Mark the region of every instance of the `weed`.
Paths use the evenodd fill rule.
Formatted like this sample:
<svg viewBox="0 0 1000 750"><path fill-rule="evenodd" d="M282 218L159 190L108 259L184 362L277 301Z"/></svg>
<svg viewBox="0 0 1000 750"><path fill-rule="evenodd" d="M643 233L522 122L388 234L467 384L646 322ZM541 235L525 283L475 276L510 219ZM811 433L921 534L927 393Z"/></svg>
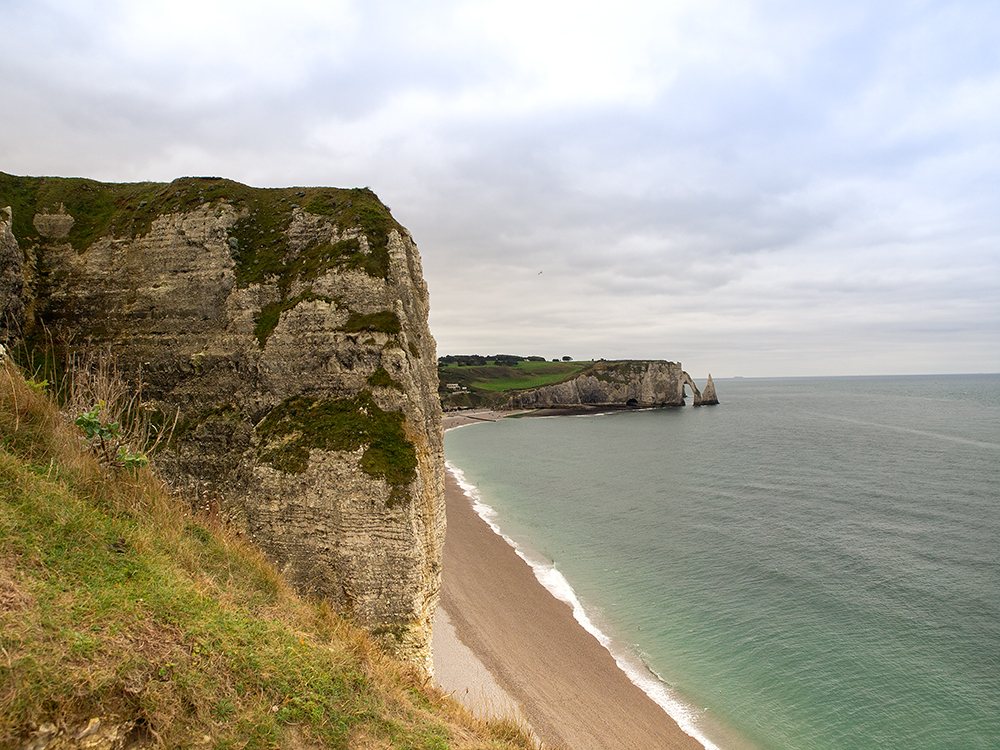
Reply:
<svg viewBox="0 0 1000 750"><path fill-rule="evenodd" d="M105 406L102 400L89 411L79 415L73 423L82 429L94 452L104 465L121 467L133 472L148 464L148 458L143 454L130 452L124 443L118 422L102 422L98 416L100 411Z"/></svg>
<svg viewBox="0 0 1000 750"><path fill-rule="evenodd" d="M127 468L145 464L135 457L152 455L169 443L179 415L178 409L170 420L162 412L149 408L143 403L141 370L129 377L118 368L117 362L109 348L94 351L74 353L68 357L63 381L57 390L63 401L65 412L76 416L76 424L84 430L89 440L96 440L108 466L115 463L114 455L121 454ZM98 412L103 412L103 423L98 416Z"/></svg>

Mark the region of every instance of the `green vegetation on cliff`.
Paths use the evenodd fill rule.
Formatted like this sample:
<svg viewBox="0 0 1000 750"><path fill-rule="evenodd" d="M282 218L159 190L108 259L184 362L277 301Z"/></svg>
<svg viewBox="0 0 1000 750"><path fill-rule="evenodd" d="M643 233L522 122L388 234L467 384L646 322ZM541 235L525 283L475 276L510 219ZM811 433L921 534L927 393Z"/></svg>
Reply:
<svg viewBox="0 0 1000 750"><path fill-rule="evenodd" d="M135 474L100 465L42 388L28 384L8 362L0 366L0 659L0 747L44 746L46 738L72 748L74 735L106 740L106 746L248 748L527 748L533 745L516 726L479 722L426 685L424 677L391 661L325 603L297 598L276 571L256 551L206 518L199 518L146 467Z"/></svg>
<svg viewBox="0 0 1000 750"><path fill-rule="evenodd" d="M385 369L381 367L367 379L368 384L375 387L379 387L392 388L401 392L405 392L404 386L399 382L392 378L390 374Z"/></svg>
<svg viewBox="0 0 1000 750"><path fill-rule="evenodd" d="M37 214L68 212L75 219L66 239L81 253L97 239L108 235L133 238L147 234L155 218L171 213L192 211L209 204L227 203L243 214L230 231L241 280L245 283L262 280L268 275L281 276L289 249L286 234L295 209L328 218L342 234L355 228L367 235L371 250L371 261L363 263L356 255L360 248L356 245L318 247L313 256L332 254L384 279L388 268L388 239L390 230L404 231L369 188L254 188L231 180L214 177L181 177L169 183L106 183L84 178L40 177L21 177L0 172L0 207L11 206L14 214L14 233L20 242L35 244L43 239L32 221Z"/></svg>
<svg viewBox="0 0 1000 750"><path fill-rule="evenodd" d="M255 333L262 349L282 313L315 296L309 283L333 269L360 270L375 278L387 279L390 265L389 236L391 231L406 232L369 188L340 189L321 187L253 188L234 181L215 177L181 177L169 183L105 183L83 178L21 177L0 172L0 207L13 207L13 232L23 249L41 244L44 239L34 221L36 214L69 214L74 219L65 238L80 254L101 237L134 238L146 235L157 217L226 204L238 213L227 234L238 286L258 283L276 283L281 299L264 307L257 316ZM338 235L355 234L334 242L312 241L292 252L289 242L289 229L296 211L323 217L335 227ZM289 297L294 283L306 288L293 297Z"/></svg>
<svg viewBox="0 0 1000 750"><path fill-rule="evenodd" d="M256 428L261 439L260 460L282 471L301 474L308 468L310 450L352 451L364 448L360 464L363 471L373 477L383 479L391 486L390 506L409 499L406 486L416 478L417 460L414 444L406 438L403 413L383 411L375 402L370 392L364 390L352 398L321 399L299 396L288 399L273 409ZM386 382L380 377L378 383Z"/></svg>
<svg viewBox="0 0 1000 750"><path fill-rule="evenodd" d="M278 324L281 314L292 309L302 302L309 300L318 300L334 305L338 304L336 300L331 298L314 294L310 288L291 299L283 297L280 301L264 305L254 317L255 323L254 334L261 349L264 349L267 340Z"/></svg>

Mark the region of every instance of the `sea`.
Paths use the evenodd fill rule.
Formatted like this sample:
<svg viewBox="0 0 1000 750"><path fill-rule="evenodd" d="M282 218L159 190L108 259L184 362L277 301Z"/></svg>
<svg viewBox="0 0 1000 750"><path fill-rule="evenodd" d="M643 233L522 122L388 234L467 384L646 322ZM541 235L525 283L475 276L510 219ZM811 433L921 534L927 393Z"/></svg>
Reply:
<svg viewBox="0 0 1000 750"><path fill-rule="evenodd" d="M482 516L517 548L550 592L572 605L577 619L611 651L624 671L707 748L722 750L997 750L1000 746L1000 374L715 380L721 404L545 418L510 418L447 431L445 457Z"/></svg>

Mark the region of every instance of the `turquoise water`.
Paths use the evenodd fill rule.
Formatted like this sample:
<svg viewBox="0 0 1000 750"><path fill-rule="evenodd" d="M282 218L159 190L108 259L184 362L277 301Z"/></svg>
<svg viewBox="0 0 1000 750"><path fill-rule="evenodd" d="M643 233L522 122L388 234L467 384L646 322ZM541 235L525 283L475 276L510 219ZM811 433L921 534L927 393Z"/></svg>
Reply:
<svg viewBox="0 0 1000 750"><path fill-rule="evenodd" d="M522 549L554 592L579 602L584 622L601 634L626 670L708 746L725 750L1000 749L1000 375L729 380L716 382L722 405L576 417L513 419L450 430L445 438L445 456L495 514L493 522Z"/></svg>

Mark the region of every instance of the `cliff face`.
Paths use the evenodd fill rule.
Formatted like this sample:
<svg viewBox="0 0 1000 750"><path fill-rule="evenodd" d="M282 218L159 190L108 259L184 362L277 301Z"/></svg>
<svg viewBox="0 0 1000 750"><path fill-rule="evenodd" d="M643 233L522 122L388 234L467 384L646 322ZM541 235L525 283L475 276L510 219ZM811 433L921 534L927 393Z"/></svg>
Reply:
<svg viewBox="0 0 1000 750"><path fill-rule="evenodd" d="M25 336L51 342L59 352L109 346L124 371L142 374L146 396L169 421L179 412L172 448L158 458L164 470L241 528L279 564L300 590L330 598L402 655L429 667L430 628L438 597L444 526L442 438L434 341L427 326L428 298L417 247L371 191L321 188L255 189L217 178L186 178L167 184L110 185L87 180L0 176L0 206L13 206L13 232L26 259L24 291L8 293L5 266L0 303L26 306Z"/></svg>
<svg viewBox="0 0 1000 750"><path fill-rule="evenodd" d="M666 361L625 361L621 362L598 362L572 379L563 382L518 393L511 397L510 405L515 408L568 407L590 405L642 407L655 406L679 406L684 404L684 385L690 386L694 405L702 405L702 396L694 382L678 363Z"/></svg>
<svg viewBox="0 0 1000 750"><path fill-rule="evenodd" d="M0 345L5 345L19 338L24 326L24 287L22 255L12 231L11 209L0 207Z"/></svg>

